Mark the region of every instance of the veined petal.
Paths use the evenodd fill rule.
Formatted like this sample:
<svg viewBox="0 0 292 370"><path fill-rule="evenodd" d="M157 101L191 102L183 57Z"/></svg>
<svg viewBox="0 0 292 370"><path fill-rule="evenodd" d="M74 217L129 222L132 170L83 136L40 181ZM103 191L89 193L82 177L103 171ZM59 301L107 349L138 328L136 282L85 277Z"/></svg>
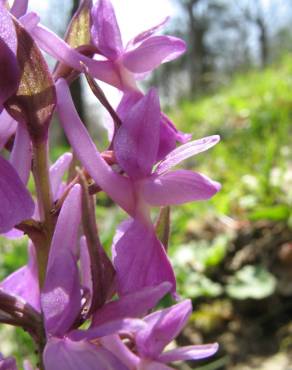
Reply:
<svg viewBox="0 0 292 370"><path fill-rule="evenodd" d="M136 343L139 355L146 358L157 359L166 345L172 341L180 332L185 325L192 311L192 305L190 300L185 300L164 310L157 311L145 317L144 320L147 324L147 327L136 334Z"/></svg>
<svg viewBox="0 0 292 370"><path fill-rule="evenodd" d="M124 118L123 123L118 130L114 142L114 148L117 160L120 165L130 177L136 179L149 175L156 160L159 143L160 106L158 95L155 89L151 89L148 94L141 98L133 107Z"/></svg>
<svg viewBox="0 0 292 370"><path fill-rule="evenodd" d="M0 205L1 203L0 212L0 233L6 232L22 221L31 217L34 210L34 203L29 193L22 182L17 173L10 163L0 156Z"/></svg>
<svg viewBox="0 0 292 370"><path fill-rule="evenodd" d="M113 257L113 261L117 275L118 292L120 296L131 293L137 292L146 287L157 285L166 281L172 285L172 292L174 292L176 284L174 273L167 256L165 250L157 238L153 229L149 226L145 226L141 222L134 220L131 225L125 233L114 246Z"/></svg>
<svg viewBox="0 0 292 370"><path fill-rule="evenodd" d="M62 183L62 179L65 173L68 169L72 160L73 155L71 154L73 153L64 153L63 155L59 157L55 163L50 167L50 179L53 198L54 202L58 199L59 193L59 189Z"/></svg>
<svg viewBox="0 0 292 370"><path fill-rule="evenodd" d="M17 128L17 122L10 116L6 110L3 110L1 114L0 115L0 151L4 147L9 138L14 134Z"/></svg>
<svg viewBox="0 0 292 370"><path fill-rule="evenodd" d="M25 126L21 123L19 123L17 129L14 143L10 158L10 162L16 170L24 185L27 185L30 173L31 168L32 156L32 151L30 137L28 132Z"/></svg>
<svg viewBox="0 0 292 370"><path fill-rule="evenodd" d="M81 298L79 276L76 260L71 251L62 249L62 245L59 245L60 249L58 253L53 260L48 266L45 283L41 296L41 302L42 310L44 314L45 328L48 335L56 335L62 336L69 331L81 309ZM67 230L64 234L68 233Z"/></svg>
<svg viewBox="0 0 292 370"><path fill-rule="evenodd" d="M82 73L84 69L83 63L88 69L88 73L93 77L119 88L121 87L121 81L114 64L110 61L93 60L81 54L72 48L54 33L42 26L38 25L30 30L30 32L43 50L58 60Z"/></svg>
<svg viewBox="0 0 292 370"><path fill-rule="evenodd" d="M13 4L11 8L11 13L17 18L18 18L26 14L28 6L28 0L14 0Z"/></svg>
<svg viewBox="0 0 292 370"><path fill-rule="evenodd" d="M151 71L157 67L161 64L172 60L178 58L181 54L185 52L186 48L185 42L182 40L174 37L166 36L153 36L145 40L136 48L123 54L122 60L125 67L129 70L134 73L142 73L146 72Z"/></svg>
<svg viewBox="0 0 292 370"><path fill-rule="evenodd" d="M165 352L160 355L159 358L160 361L166 363L178 361L197 360L203 359L209 357L213 355L217 352L219 346L216 342L211 344L186 346Z"/></svg>
<svg viewBox="0 0 292 370"><path fill-rule="evenodd" d="M92 26L91 30L92 40L101 53L109 59L114 60L119 57L123 50L123 48L120 30L118 25L113 6L109 0L99 0L93 7L91 12L92 20Z"/></svg>
<svg viewBox="0 0 292 370"><path fill-rule="evenodd" d="M35 251L35 247L30 243L28 247L29 259L28 265L22 267L14 272L1 282L0 287L1 288L8 293L18 296L28 303L38 311L40 312L40 295L38 277L38 271L36 258Z"/></svg>
<svg viewBox="0 0 292 370"><path fill-rule="evenodd" d="M90 175L101 188L118 204L129 213L133 215L134 209L134 201L131 181L128 179L114 172L110 166L104 161L81 121L74 106L67 83L63 80L60 80L57 85L58 101L58 110L60 119L68 139L78 158Z"/></svg>
<svg viewBox="0 0 292 370"><path fill-rule="evenodd" d="M73 330L70 334L70 338L75 341L85 340L93 340L97 338L102 337L120 332L124 333L131 332L136 332L145 328L145 324L143 320L137 319L124 319L122 320L117 320L105 323L103 325L90 327L89 329L85 330Z"/></svg>
<svg viewBox="0 0 292 370"><path fill-rule="evenodd" d="M113 354L101 346L95 346L92 344L84 341L78 342L74 342L67 338L61 339L53 338L48 341L44 351L43 357L46 370L79 370L83 369L90 370L128 370L128 368Z"/></svg>
<svg viewBox="0 0 292 370"><path fill-rule="evenodd" d="M180 146L167 155L164 160L160 162L155 171L158 175L164 173L184 160L207 150L212 147L218 143L220 139L220 135L215 135L207 137L201 139L192 141Z"/></svg>
<svg viewBox="0 0 292 370"><path fill-rule="evenodd" d="M141 186L141 192L146 202L153 206L158 206L177 205L193 201L206 200L210 198L220 190L220 184L199 173L186 170L177 170L158 176L154 175L144 180Z"/></svg>
<svg viewBox="0 0 292 370"><path fill-rule="evenodd" d="M122 319L128 317L140 317L145 314L156 305L161 298L171 289L171 285L168 281L152 287L147 287L137 292L123 296L117 300L110 302L106 304L100 309L95 313L93 320L93 325L96 326L100 325L105 322L111 321L117 319Z"/></svg>

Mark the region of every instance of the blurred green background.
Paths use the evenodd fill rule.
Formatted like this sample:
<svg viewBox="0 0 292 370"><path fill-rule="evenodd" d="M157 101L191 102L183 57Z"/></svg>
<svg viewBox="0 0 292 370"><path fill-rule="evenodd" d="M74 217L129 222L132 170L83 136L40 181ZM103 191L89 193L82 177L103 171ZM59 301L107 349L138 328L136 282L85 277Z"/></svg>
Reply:
<svg viewBox="0 0 292 370"><path fill-rule="evenodd" d="M282 11L282 1L243 1L236 7L232 1L176 1L177 17L169 27L169 32L182 35L189 43L189 49L182 61L162 68L146 84L159 87L166 112L180 129L193 134L193 139L220 133L221 141L216 147L185 162L184 167L204 173L222 184L222 190L211 201L194 203L171 209L171 232L169 252L177 274L178 290L182 297L189 297L193 300L194 310L189 324L177 340L181 344L203 343L218 341L221 347L215 358L207 361L177 365L180 370L196 369L207 370L227 369L242 370L248 369L291 370L292 336L292 152L291 144L292 123L292 59L291 48L292 32L288 17L292 11L292 4L286 10L287 24L276 16ZM10 241L0 237L0 278L3 278L26 262L26 240ZM125 217L101 194L97 200L97 218L103 244L109 250L116 225ZM1 352L17 354L18 359L29 356L32 347L29 338L19 330L3 327L0 331ZM96 121L102 119L92 113L86 114L88 106L98 115L97 101L86 98L87 90L82 84L84 100L80 102L80 111L97 139L97 145L102 146L101 129L96 126ZM52 161L68 149L54 122L52 135L59 143L51 149ZM235 29L238 33L237 37L231 36Z"/></svg>

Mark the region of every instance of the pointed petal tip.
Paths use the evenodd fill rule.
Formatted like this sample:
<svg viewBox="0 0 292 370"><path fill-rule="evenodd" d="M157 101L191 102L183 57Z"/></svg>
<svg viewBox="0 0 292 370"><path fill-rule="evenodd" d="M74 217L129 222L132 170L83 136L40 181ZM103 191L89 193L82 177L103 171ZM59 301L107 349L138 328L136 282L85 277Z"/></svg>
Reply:
<svg viewBox="0 0 292 370"><path fill-rule="evenodd" d="M185 346L173 349L174 350L167 351L163 353L159 356L159 360L163 363L192 360L199 360L207 358L212 356L218 351L219 347L218 343L209 343L211 344L195 345Z"/></svg>

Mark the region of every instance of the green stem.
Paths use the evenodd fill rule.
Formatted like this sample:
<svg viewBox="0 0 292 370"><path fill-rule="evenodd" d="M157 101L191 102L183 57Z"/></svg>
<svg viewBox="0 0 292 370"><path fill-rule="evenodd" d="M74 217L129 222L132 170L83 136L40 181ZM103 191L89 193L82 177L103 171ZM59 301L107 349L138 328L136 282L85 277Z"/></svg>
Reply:
<svg viewBox="0 0 292 370"><path fill-rule="evenodd" d="M53 206L49 176L48 153L48 147L47 140L39 142L33 142L33 173L35 184L40 215L41 222L43 226L44 238L42 238L36 246L37 258L38 262L39 278L40 287L42 287L44 283L49 251L54 229L54 219L51 211Z"/></svg>

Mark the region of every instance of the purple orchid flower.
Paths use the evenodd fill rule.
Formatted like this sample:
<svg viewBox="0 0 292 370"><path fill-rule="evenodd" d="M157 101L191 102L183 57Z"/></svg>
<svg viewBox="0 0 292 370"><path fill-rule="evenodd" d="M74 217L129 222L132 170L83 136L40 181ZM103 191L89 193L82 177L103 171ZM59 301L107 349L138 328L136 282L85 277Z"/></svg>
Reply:
<svg viewBox="0 0 292 370"><path fill-rule="evenodd" d="M81 288L77 266L76 247L78 236L78 225L80 221L81 193L80 185L75 185L70 192L64 203L59 216L52 242L47 271L45 285L41 295L42 308L44 315L46 332L48 337L48 341L44 353L44 362L47 370L59 370L63 369L74 370L79 368L94 369L98 364L100 369L127 369L117 357L101 345L93 345L92 341L104 336L112 335L120 331L133 333L146 325L140 320L126 318L141 316L156 304L170 288L169 284L165 283L160 286L147 289L136 294L114 302L108 303L95 313L93 324L88 330L72 330L81 310ZM64 232L66 226L66 234Z"/></svg>
<svg viewBox="0 0 292 370"><path fill-rule="evenodd" d="M162 159L173 150L176 148L177 142L182 144L187 142L191 139L191 135L182 132L178 130L170 119L162 112L160 114L159 139L159 147L157 153L156 162ZM122 122L124 121L128 114L133 108L144 96L142 92L137 90L138 91L131 91L124 93L123 97L117 108L117 113Z"/></svg>
<svg viewBox="0 0 292 370"><path fill-rule="evenodd" d="M162 63L170 61L177 58L186 51L186 46L184 41L178 38L169 36L155 36L153 35L166 21L152 28L141 33L131 40L129 42L126 47L123 46L121 34L113 7L110 0L100 0L92 7L92 24L91 33L93 42L104 57L113 62L119 72L123 87L122 91L131 90L137 90L137 88L135 80L146 73L150 72Z"/></svg>
<svg viewBox="0 0 292 370"><path fill-rule="evenodd" d="M192 345L178 348L166 351L164 349L181 331L187 322L192 312L191 300L185 300L177 304L168 308L152 313L144 318L144 322L146 322L146 326L140 330L136 332L135 337L131 339L134 341L133 345L135 349L134 353L126 346L118 336L114 335L108 336L101 339L102 344L109 350L116 354L120 359L129 369L146 370L167 370L173 369L166 364L186 360L200 360L211 356L217 352L218 348L218 343L202 345Z"/></svg>
<svg viewBox="0 0 292 370"><path fill-rule="evenodd" d="M169 308L159 311L157 311L145 317L144 320L148 325L144 328L137 332L135 339L138 356L140 357L140 362L138 369L142 370L159 369L171 369L163 364L166 364L172 362L188 360L197 360L209 357L218 351L218 344L196 345L183 347L163 352L163 350L181 331L187 322L192 312L192 305L190 300L185 300Z"/></svg>
<svg viewBox="0 0 292 370"><path fill-rule="evenodd" d="M35 38L42 49L58 60L83 73L84 68L82 64L86 66L89 74L93 77L110 84L118 88L123 91L130 90L137 90L135 79L151 71L162 63L175 59L185 52L186 48L184 41L175 37L167 36L153 36L153 34L162 24L141 33L128 43L127 48L123 48L120 32L112 5L109 0L101 0L92 9L92 27L91 31L93 44L97 47L99 53L108 60L94 60L84 56L72 48L51 31L42 26L37 24L36 17L32 23L32 16L24 20L31 34Z"/></svg>
<svg viewBox="0 0 292 370"><path fill-rule="evenodd" d="M80 222L81 212L81 189L80 185L75 185L70 192L65 201L58 219L51 246L44 288L41 293L41 304L44 317L44 322L48 340L43 355L44 362L46 370L58 370L64 369L73 370L82 368L93 369L98 365L103 369L107 370L115 368L122 370L126 368L120 364L118 359L107 350L96 346L89 342L84 340L79 342L71 340L68 336L81 311L81 288L77 263L76 250L78 235L78 226Z"/></svg>
<svg viewBox="0 0 292 370"><path fill-rule="evenodd" d="M38 272L35 248L35 246L29 241L28 252L29 259L28 264L20 268L4 279L0 284L0 288L9 293L16 295L28 303L39 312L41 311L40 302L40 294L38 278ZM50 167L50 179L53 199L57 200L59 196L64 191L64 185L62 182L63 175L68 168L72 159L72 153L65 153ZM9 233L9 237L22 237L24 233L19 230L13 228ZM35 212L34 218L38 219L38 212ZM7 234L5 234L6 238Z"/></svg>
<svg viewBox="0 0 292 370"><path fill-rule="evenodd" d="M161 206L181 204L191 201L209 199L221 188L219 184L198 173L184 170L168 171L173 167L188 157L206 150L216 144L219 140L219 136L213 136L188 143L174 150L160 162L153 173L152 170L156 160L159 143L160 107L156 91L152 90L135 105L125 118L116 135L114 142L115 153L118 163L128 176L121 176L114 172L103 160L79 118L72 102L69 90L65 81L59 81L57 86L59 115L66 134L79 159L92 177L101 188L132 216L133 220L124 231L123 235L113 246L113 259L117 274L118 288L119 295L136 291L146 286L168 281L173 285L173 294L175 290L175 277L169 261L163 247L156 237L150 218L150 206ZM145 261L145 255L149 255L149 262Z"/></svg>
<svg viewBox="0 0 292 370"><path fill-rule="evenodd" d="M67 136L77 156L90 175L103 190L118 204L132 216L136 217L141 205L137 208L137 195L145 207L153 205L158 206L181 204L195 200L203 200L211 198L220 188L219 184L198 173L183 170L173 171L168 171L187 158L209 149L219 141L218 135L208 137L190 142L179 147L173 151L160 162L156 170L151 172L156 160L158 147L159 135L160 111L158 98L155 90L151 90L145 97L139 101L129 113L119 130L114 144L115 152L119 164L129 177L118 175L103 159L81 121L74 106L67 83L62 79L57 83L58 105L58 111L61 122ZM162 198L158 200L162 193Z"/></svg>
<svg viewBox="0 0 292 370"><path fill-rule="evenodd" d="M109 60L113 62L119 72L120 78L122 82L124 95L117 109L118 115L122 121L126 113L143 97L143 93L139 90L135 81L150 72L162 63L175 59L185 52L186 48L185 43L180 39L169 36L155 36L153 35L159 28L165 24L167 20L156 26L139 34L128 43L126 47L123 46L121 34L113 7L109 0L101 0L96 3L92 9L92 25L91 32L93 42L101 53ZM160 132L160 144L156 159L159 160L175 148L177 142L184 143L190 139L190 135L179 132L165 114L161 113Z"/></svg>

